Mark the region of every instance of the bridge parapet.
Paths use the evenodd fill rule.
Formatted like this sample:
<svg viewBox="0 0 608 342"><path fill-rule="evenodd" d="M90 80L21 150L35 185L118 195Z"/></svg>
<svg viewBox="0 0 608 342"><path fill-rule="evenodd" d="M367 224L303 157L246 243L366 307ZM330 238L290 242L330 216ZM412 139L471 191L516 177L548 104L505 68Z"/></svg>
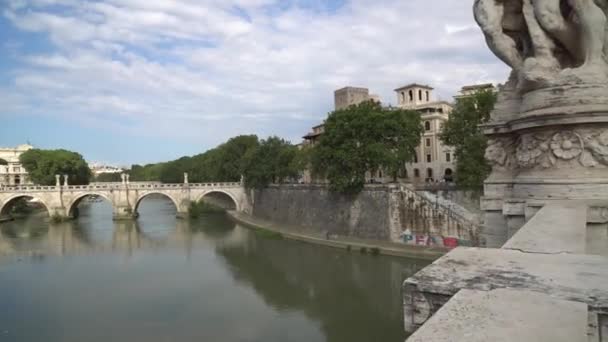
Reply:
<svg viewBox="0 0 608 342"><path fill-rule="evenodd" d="M65 218L72 218L78 214L75 209L83 198L93 195L102 197L111 203L113 208L113 218L118 219L128 219L137 217L138 205L144 197L154 194L164 195L173 201L177 209L179 218L187 216L190 207L190 203L198 201L209 194L219 192L225 194L234 201L236 209L240 211L248 210L249 206L242 184L238 182L188 183L167 184L154 182L131 182L126 181L119 183L95 183L87 185L67 185L67 184L51 186L31 185L0 187L0 209L3 215L8 215L8 209L15 200L25 197L36 198L48 209L50 215Z"/></svg>
<svg viewBox="0 0 608 342"><path fill-rule="evenodd" d="M136 190L137 189L202 189L235 188L240 188L242 183L234 182L219 182L217 183L148 183L112 183L104 184L98 183L91 185L48 186L33 185L15 186L6 186L0 187L0 192L12 193L19 192L59 191L90 190L94 191L101 190L122 189L127 188Z"/></svg>

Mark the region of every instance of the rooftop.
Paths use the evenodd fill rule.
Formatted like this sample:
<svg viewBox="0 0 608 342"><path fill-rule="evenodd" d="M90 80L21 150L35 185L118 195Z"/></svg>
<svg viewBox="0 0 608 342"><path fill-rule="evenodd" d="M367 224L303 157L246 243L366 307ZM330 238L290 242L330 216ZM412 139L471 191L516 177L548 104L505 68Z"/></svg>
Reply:
<svg viewBox="0 0 608 342"><path fill-rule="evenodd" d="M473 85L465 86L464 86L460 89L463 91L474 90L490 88L494 88L494 85L491 83L486 83L484 84Z"/></svg>
<svg viewBox="0 0 608 342"><path fill-rule="evenodd" d="M421 88L431 90L435 89L427 85L423 85L418 83L412 83L395 89L395 91L412 88Z"/></svg>
<svg viewBox="0 0 608 342"><path fill-rule="evenodd" d="M368 88L360 87L356 87L349 86L345 87L335 90L336 93L350 90L353 91L359 91L368 92L369 90Z"/></svg>

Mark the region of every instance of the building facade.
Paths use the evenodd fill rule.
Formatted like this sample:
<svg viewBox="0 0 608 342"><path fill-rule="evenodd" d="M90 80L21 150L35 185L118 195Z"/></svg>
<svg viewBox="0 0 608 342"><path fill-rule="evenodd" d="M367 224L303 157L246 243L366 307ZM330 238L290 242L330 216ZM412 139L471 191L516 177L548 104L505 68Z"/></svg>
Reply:
<svg viewBox="0 0 608 342"><path fill-rule="evenodd" d="M357 87L349 87L351 86L339 89L334 92L334 96L335 110L344 109L352 105L356 105L371 99L369 93L369 89L365 88Z"/></svg>
<svg viewBox="0 0 608 342"><path fill-rule="evenodd" d="M456 165L453 147L444 145L440 139L440 135L446 122L449 120L453 107L451 103L444 101L438 101L434 99L433 88L427 85L415 83L395 89L398 109L413 110L421 113L421 120L424 128L420 143L416 150L414 161L405 165L405 172L400 177L408 182L417 183L449 181L454 181ZM370 95L367 88L346 87L335 91L335 98L336 110L340 109L369 100L376 100L375 95ZM497 91L493 84L481 84L462 87L458 95L454 96L456 100L473 95L481 91ZM300 147L315 146L324 132L324 123L312 128L312 131L303 137L304 141ZM366 177L368 181L391 182L390 176L384 174L381 169L373 173L368 173ZM306 171L303 182L325 182L322 180L312 180L310 174Z"/></svg>
<svg viewBox="0 0 608 342"><path fill-rule="evenodd" d="M33 146L27 144L23 144L13 148L0 148L0 159L6 161L8 165L0 165L0 186L10 186L27 184L31 184L28 174L24 167L21 164L19 158L21 154L33 148Z"/></svg>
<svg viewBox="0 0 608 342"><path fill-rule="evenodd" d="M439 135L452 110L452 105L444 101L434 101L433 87L414 83L395 89L398 101L398 107L401 109L418 111L421 115L421 120L424 128L420 143L416 150L416 154L413 162L406 164L406 173L402 176L413 183L444 181L452 181L454 176L455 164L453 148L442 143Z"/></svg>

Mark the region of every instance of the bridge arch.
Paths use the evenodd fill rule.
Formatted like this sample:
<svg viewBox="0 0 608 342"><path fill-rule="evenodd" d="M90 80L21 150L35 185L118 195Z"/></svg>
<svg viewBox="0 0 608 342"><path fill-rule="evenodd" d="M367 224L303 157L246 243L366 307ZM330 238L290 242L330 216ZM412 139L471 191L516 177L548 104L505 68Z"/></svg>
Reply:
<svg viewBox="0 0 608 342"><path fill-rule="evenodd" d="M0 203L0 216L10 216L10 210L13 204L18 200L23 198L28 199L32 199L36 198L43 205L47 212L50 217L50 213L51 214L49 205L41 198L25 194L19 194L12 196L7 198L7 199Z"/></svg>
<svg viewBox="0 0 608 342"><path fill-rule="evenodd" d="M229 199L232 203L234 206L234 208L230 208L228 209L233 209L237 211L240 211L240 207L239 202L233 194L227 191L221 190L212 190L202 193L201 195L196 198L196 202L198 203L202 200L207 196L215 194L219 194L220 196L224 196L224 198Z"/></svg>
<svg viewBox="0 0 608 342"><path fill-rule="evenodd" d="M167 198L171 200L171 201L174 205L177 211L179 211L180 205L179 207L179 202L169 194L161 191L151 191L143 194L138 197L133 207L133 213L138 213L138 211L141 201L145 198L151 195L160 195Z"/></svg>
<svg viewBox="0 0 608 342"><path fill-rule="evenodd" d="M94 196L92 195L98 196L103 198L109 203L113 206L114 206L114 204L111 198L105 194L100 192L89 192L81 194L80 194L74 197L70 202L66 208L67 208L67 212L68 216L73 218L75 213L75 210L83 199L89 196Z"/></svg>

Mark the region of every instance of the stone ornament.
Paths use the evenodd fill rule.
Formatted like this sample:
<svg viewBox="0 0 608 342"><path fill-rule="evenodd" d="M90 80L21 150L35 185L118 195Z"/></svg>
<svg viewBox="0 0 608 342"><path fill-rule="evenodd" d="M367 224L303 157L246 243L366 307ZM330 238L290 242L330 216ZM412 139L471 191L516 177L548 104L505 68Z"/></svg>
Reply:
<svg viewBox="0 0 608 342"><path fill-rule="evenodd" d="M515 154L514 149L514 144L511 138L495 138L489 139L487 148L485 154L486 159L495 170L500 169L511 169L514 165L512 156L516 155Z"/></svg>
<svg viewBox="0 0 608 342"><path fill-rule="evenodd" d="M608 0L475 0L474 9L475 18L482 29L490 48L496 56L512 68L518 77L518 90L525 91L553 84L562 84L559 79L579 79L602 82L608 79L608 28L607 24Z"/></svg>
<svg viewBox="0 0 608 342"><path fill-rule="evenodd" d="M496 123L508 122L512 119L534 117L541 115L608 113L608 0L474 0L474 15L486 38L487 43L493 53L513 70L507 83L501 87L496 106L491 122Z"/></svg>
<svg viewBox="0 0 608 342"><path fill-rule="evenodd" d="M516 152L517 166L522 169L530 169L539 167L544 169L552 167L556 165L558 161L566 164L579 165L585 167L608 166L608 130L601 131L589 129L585 130L567 131L562 131L547 133L529 133L521 135L517 143ZM493 147L489 147L488 150L493 150ZM504 164L497 163L499 166Z"/></svg>

